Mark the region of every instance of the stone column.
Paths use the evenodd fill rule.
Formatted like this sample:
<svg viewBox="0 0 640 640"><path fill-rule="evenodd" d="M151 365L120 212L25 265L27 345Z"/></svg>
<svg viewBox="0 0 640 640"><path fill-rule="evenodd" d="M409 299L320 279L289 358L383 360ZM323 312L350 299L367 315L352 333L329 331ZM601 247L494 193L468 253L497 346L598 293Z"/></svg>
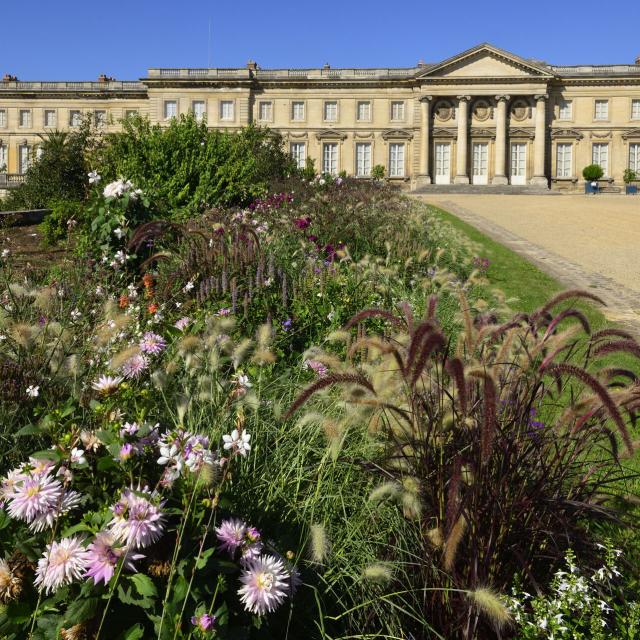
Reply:
<svg viewBox="0 0 640 640"><path fill-rule="evenodd" d="M536 101L535 129L534 150L534 175L530 181L530 184L544 186L548 186L548 181L545 172L546 127L546 102L548 95L543 94L534 96Z"/></svg>
<svg viewBox="0 0 640 640"><path fill-rule="evenodd" d="M468 105L470 100L470 96L458 96L459 104L458 102L457 121L458 126L457 135L457 143L456 174L454 178L454 184L469 184L469 177L467 173L467 159L468 137Z"/></svg>
<svg viewBox="0 0 640 640"><path fill-rule="evenodd" d="M496 115L495 161L495 174L492 180L492 184L504 185L508 184L508 180L505 169L506 157L507 129L507 102L509 99L509 95L499 95L495 97L497 102Z"/></svg>
<svg viewBox="0 0 640 640"><path fill-rule="evenodd" d="M433 96L425 96L420 99L421 105L421 131L420 162L418 181L421 184L431 184L431 180L429 163L430 145L430 102Z"/></svg>

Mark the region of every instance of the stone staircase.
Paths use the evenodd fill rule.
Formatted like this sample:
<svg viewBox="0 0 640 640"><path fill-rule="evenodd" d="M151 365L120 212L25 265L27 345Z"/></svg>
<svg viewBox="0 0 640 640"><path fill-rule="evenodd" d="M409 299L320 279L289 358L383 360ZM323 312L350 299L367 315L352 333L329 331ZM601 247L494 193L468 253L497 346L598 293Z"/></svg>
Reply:
<svg viewBox="0 0 640 640"><path fill-rule="evenodd" d="M560 194L545 187L531 185L477 185L455 184L444 185L442 184L433 184L418 187L412 192L418 194L472 194L511 195L558 195Z"/></svg>

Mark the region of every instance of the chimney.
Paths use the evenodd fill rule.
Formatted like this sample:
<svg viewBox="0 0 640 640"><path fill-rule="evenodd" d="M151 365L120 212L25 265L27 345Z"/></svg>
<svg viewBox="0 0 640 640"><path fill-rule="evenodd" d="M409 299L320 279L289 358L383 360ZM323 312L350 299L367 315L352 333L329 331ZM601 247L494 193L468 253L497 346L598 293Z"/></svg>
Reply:
<svg viewBox="0 0 640 640"><path fill-rule="evenodd" d="M4 83L12 82L13 81L17 81L17 77L10 74L4 74L2 81Z"/></svg>
<svg viewBox="0 0 640 640"><path fill-rule="evenodd" d="M635 64L638 65L640 65L640 56L637 56L635 60Z"/></svg>
<svg viewBox="0 0 640 640"><path fill-rule="evenodd" d="M331 68L328 62L324 64L322 68L326 70L330 69Z"/></svg>
<svg viewBox="0 0 640 640"><path fill-rule="evenodd" d="M114 81L114 78L106 75L107 74L100 74L98 78L98 82L101 83L105 83Z"/></svg>
<svg viewBox="0 0 640 640"><path fill-rule="evenodd" d="M426 66L426 65L423 59L420 59L417 64L418 67L422 67Z"/></svg>
<svg viewBox="0 0 640 640"><path fill-rule="evenodd" d="M246 65L247 69L251 70L252 71L257 71L258 67L258 64L254 61L250 59L247 63Z"/></svg>

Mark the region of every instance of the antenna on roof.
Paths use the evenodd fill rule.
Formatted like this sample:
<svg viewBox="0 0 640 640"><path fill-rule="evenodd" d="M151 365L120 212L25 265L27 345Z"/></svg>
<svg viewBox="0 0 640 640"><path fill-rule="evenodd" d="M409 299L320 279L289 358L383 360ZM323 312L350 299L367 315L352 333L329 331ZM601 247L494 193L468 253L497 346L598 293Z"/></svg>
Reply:
<svg viewBox="0 0 640 640"><path fill-rule="evenodd" d="M211 17L209 17L208 28L208 41L207 62L207 68L211 68Z"/></svg>

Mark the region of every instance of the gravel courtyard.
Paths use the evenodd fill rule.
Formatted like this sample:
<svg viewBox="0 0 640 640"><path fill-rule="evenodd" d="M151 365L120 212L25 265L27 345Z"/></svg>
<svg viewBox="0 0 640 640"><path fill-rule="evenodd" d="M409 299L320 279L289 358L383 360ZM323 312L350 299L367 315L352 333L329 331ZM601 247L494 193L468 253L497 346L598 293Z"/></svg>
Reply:
<svg viewBox="0 0 640 640"><path fill-rule="evenodd" d="M559 196L434 194L417 196L424 201L447 210L528 259L568 287L587 288L607 302L608 308L603 310L609 319L632 325L640 332L640 196L601 195L597 196L575 195Z"/></svg>

